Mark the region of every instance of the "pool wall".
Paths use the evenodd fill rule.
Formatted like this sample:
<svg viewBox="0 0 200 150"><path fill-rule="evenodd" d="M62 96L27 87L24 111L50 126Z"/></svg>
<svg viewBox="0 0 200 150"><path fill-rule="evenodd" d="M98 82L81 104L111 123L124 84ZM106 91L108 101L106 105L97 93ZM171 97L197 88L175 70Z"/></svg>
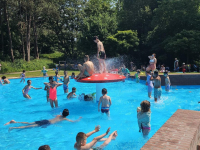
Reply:
<svg viewBox="0 0 200 150"><path fill-rule="evenodd" d="M200 113L199 111L195 111L178 109L162 127L154 134L152 138L148 140L148 142L140 149L143 150L158 150L162 149L179 150L196 150L200 141Z"/></svg>
<svg viewBox="0 0 200 150"><path fill-rule="evenodd" d="M174 74L176 75L169 75L171 83L171 85L200 85L200 74L186 74L178 75ZM161 85L164 86L165 84L165 77L162 75L160 75L161 79ZM146 76L140 76L141 81L142 80L146 80ZM130 76L130 78L134 78L134 76Z"/></svg>

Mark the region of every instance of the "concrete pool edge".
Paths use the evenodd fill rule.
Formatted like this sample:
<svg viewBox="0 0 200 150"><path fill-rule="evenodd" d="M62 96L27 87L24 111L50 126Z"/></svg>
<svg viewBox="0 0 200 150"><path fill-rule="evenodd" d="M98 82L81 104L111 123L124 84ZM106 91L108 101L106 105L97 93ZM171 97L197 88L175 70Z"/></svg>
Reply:
<svg viewBox="0 0 200 150"><path fill-rule="evenodd" d="M196 111L188 110L178 109L165 123L147 142L141 149L142 150L151 150L170 149L189 150L193 150L197 149L197 147L200 141L200 112Z"/></svg>

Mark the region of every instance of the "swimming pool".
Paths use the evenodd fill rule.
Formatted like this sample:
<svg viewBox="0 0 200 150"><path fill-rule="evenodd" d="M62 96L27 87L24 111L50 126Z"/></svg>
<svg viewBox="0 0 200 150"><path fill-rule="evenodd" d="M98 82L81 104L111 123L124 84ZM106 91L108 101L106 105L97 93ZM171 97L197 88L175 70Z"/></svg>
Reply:
<svg viewBox="0 0 200 150"><path fill-rule="evenodd" d="M89 142L96 136L105 133L108 127L111 127L111 131L118 130L118 137L105 148L107 150L139 150L147 141L169 118L177 109L181 109L200 110L200 105L197 103L200 98L200 92L199 90L200 86L179 86L175 87L168 93L164 91L164 86L161 100L154 104L154 98L148 99L147 87L144 82L138 84L130 80L126 80L125 82L109 83L105 84L108 91L108 95L111 96L112 104L110 111L110 118L98 112L98 107L97 103L80 101L77 99L67 100L62 87L58 87L58 103L59 107L56 109L51 109L50 104L46 102L46 93L44 90L44 86L43 82L47 82L49 80L42 78L31 78L33 87L43 87L42 90L36 90L32 89L28 92L33 99L29 100L25 99L22 95L22 89L27 84L19 83L21 79L12 79L10 85L0 86L0 111L1 115L0 124L0 129L1 133L0 138L0 149L9 150L21 150L25 149L32 150L38 149L39 146L46 144L50 145L52 150L73 150L75 140L77 133L82 131L86 133L94 129L95 125L101 125L101 130L97 133L94 134L86 140ZM13 119L17 121L24 121L31 122L44 119L50 119L61 113L64 108L69 109L70 114L67 118L74 120L78 119L80 115L83 117L80 122L73 123L65 121L43 128L39 127L27 129L15 129L8 133L8 127L20 126L23 124L12 124L8 126L4 126L5 123ZM143 134L138 132L139 130L137 122L137 115L136 110L142 100L150 100L152 113L151 118L151 130L149 135L147 138L143 138ZM70 92L72 87L78 88L76 94L95 92L95 84L78 83L70 79L69 90ZM98 143L97 146L101 144L102 143Z"/></svg>

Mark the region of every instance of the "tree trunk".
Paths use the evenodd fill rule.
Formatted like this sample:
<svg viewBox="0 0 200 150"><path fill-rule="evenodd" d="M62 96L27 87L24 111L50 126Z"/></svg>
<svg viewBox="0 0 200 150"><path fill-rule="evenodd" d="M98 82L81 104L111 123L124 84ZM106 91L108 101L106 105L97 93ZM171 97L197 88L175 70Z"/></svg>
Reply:
<svg viewBox="0 0 200 150"><path fill-rule="evenodd" d="M28 63L30 60L30 35L31 21L31 16L29 13L27 16L27 33L26 40L26 44L27 58Z"/></svg>
<svg viewBox="0 0 200 150"><path fill-rule="evenodd" d="M33 25L34 39L34 47L35 59L39 59L38 47L37 38L38 40L37 32L37 28L35 22L35 17L33 17Z"/></svg>
<svg viewBox="0 0 200 150"><path fill-rule="evenodd" d="M4 33L3 28L3 24L2 19L3 21L2 16L3 12L2 11L3 8L0 8L1 9L0 12L0 19L1 33L1 54L3 57L4 51L4 44L3 31ZM2 2L2 1L1 0L1 2Z"/></svg>
<svg viewBox="0 0 200 150"><path fill-rule="evenodd" d="M20 13L19 20L21 20L20 29L21 36L21 40L22 54L24 62L25 60L25 53L24 40L24 36L23 32L24 34L23 29L23 24L22 26L23 19L21 9L22 9L21 5L21 1L19 1L19 7Z"/></svg>
<svg viewBox="0 0 200 150"><path fill-rule="evenodd" d="M13 61L14 63L14 58L12 46L12 39L10 30L9 19L7 11L7 0L5 0L4 3L4 8L5 18L7 25L9 40L9 48L11 56L12 63Z"/></svg>
<svg viewBox="0 0 200 150"><path fill-rule="evenodd" d="M24 40L23 35L21 33L22 46L23 58L24 61L25 59L25 53Z"/></svg>

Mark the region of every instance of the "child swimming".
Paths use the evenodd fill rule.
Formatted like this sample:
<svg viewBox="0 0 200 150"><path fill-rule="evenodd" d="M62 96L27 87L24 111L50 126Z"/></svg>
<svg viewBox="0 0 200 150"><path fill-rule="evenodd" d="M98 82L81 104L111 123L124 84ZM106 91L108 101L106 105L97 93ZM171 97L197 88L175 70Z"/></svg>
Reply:
<svg viewBox="0 0 200 150"><path fill-rule="evenodd" d="M141 102L140 107L137 108L137 118L138 120L139 132L143 131L142 132L144 136L147 135L148 135L149 131L150 133L151 127L150 123L151 119L150 103L150 102L146 100L145 100Z"/></svg>
<svg viewBox="0 0 200 150"><path fill-rule="evenodd" d="M24 69L21 75L20 74L21 79L20 84L23 80L23 84L25 81L25 71Z"/></svg>
<svg viewBox="0 0 200 150"><path fill-rule="evenodd" d="M168 75L168 72L164 72L165 82L165 90L168 91L170 90L170 86L171 84L170 79Z"/></svg>
<svg viewBox="0 0 200 150"><path fill-rule="evenodd" d="M146 83L148 87L148 97L151 98L151 94L153 89L153 82L150 80L151 76L150 71L146 71L147 76L147 80Z"/></svg>
<svg viewBox="0 0 200 150"><path fill-rule="evenodd" d="M98 110L100 113L100 104L101 106L101 112L104 113L106 113L109 117L110 115L110 109L111 103L112 105L111 99L108 95L107 97L107 89L103 88L102 91L102 95L104 95L100 97L98 105Z"/></svg>
<svg viewBox="0 0 200 150"><path fill-rule="evenodd" d="M7 76L2 76L3 84L9 84L11 82L5 77Z"/></svg>
<svg viewBox="0 0 200 150"><path fill-rule="evenodd" d="M64 76L65 74L64 78L65 79L60 81L64 82L63 85L63 87L64 93L68 93L68 85L70 82L68 74L67 76L67 71L64 71Z"/></svg>
<svg viewBox="0 0 200 150"><path fill-rule="evenodd" d="M160 99L162 91L161 84L161 79L159 75L158 76L158 72L159 71L155 70L150 79L152 81L154 81L154 98L156 103L158 98L159 99Z"/></svg>
<svg viewBox="0 0 200 150"><path fill-rule="evenodd" d="M110 128L107 129L106 133L103 134L99 136L94 138L91 142L87 144L87 138L93 134L99 131L100 130L100 126L96 126L94 130L86 134L82 132L79 132L76 137L76 142L74 146L75 149L80 150L87 150L91 149L96 150L101 150L111 142L111 140L116 139L117 135L117 131L112 132L108 138L102 138L104 137L110 132ZM94 148L93 147L97 142L101 142L99 141L104 141L104 143L98 147Z"/></svg>
<svg viewBox="0 0 200 150"><path fill-rule="evenodd" d="M31 85L31 80L28 80L27 82L28 86L27 84L22 90L23 96L26 98L31 99L30 95L28 95L28 93L31 88L36 89L42 89L42 87L40 88L36 88L32 86Z"/></svg>
<svg viewBox="0 0 200 150"><path fill-rule="evenodd" d="M75 98L77 95L75 94L76 90L76 88L74 86L72 89L72 92L71 92L67 95L67 99Z"/></svg>
<svg viewBox="0 0 200 150"><path fill-rule="evenodd" d="M136 83L139 83L140 81L140 70L137 70L136 74L135 72L135 77Z"/></svg>
<svg viewBox="0 0 200 150"><path fill-rule="evenodd" d="M72 71L71 79L74 79L75 77L75 73L73 72Z"/></svg>
<svg viewBox="0 0 200 150"><path fill-rule="evenodd" d="M56 108L57 107L58 107L57 92L57 87L63 85L60 83L58 83L54 81L52 76L50 76L49 79L49 83L44 83L46 87L47 85L49 88L49 98L51 107L54 108L54 103Z"/></svg>
<svg viewBox="0 0 200 150"><path fill-rule="evenodd" d="M48 70L46 70L45 66L43 66L43 70L40 72L43 73L43 77L49 76L47 74Z"/></svg>
<svg viewBox="0 0 200 150"><path fill-rule="evenodd" d="M87 101L91 101L95 99L95 93L89 94L81 93L83 94L79 95L78 99L81 100Z"/></svg>
<svg viewBox="0 0 200 150"><path fill-rule="evenodd" d="M47 126L51 124L55 124L55 123L63 121L76 122L81 121L79 120L83 117L79 117L79 119L75 120L74 121L66 118L69 114L69 110L68 109L64 109L62 113L62 115L58 115L54 118L49 120L42 120L29 123L30 122L17 122L14 120L12 120L5 124L3 125L8 125L14 123L28 124L27 125L27 126L14 127L10 127L9 130L9 131L13 129L19 129L30 128L34 127Z"/></svg>

